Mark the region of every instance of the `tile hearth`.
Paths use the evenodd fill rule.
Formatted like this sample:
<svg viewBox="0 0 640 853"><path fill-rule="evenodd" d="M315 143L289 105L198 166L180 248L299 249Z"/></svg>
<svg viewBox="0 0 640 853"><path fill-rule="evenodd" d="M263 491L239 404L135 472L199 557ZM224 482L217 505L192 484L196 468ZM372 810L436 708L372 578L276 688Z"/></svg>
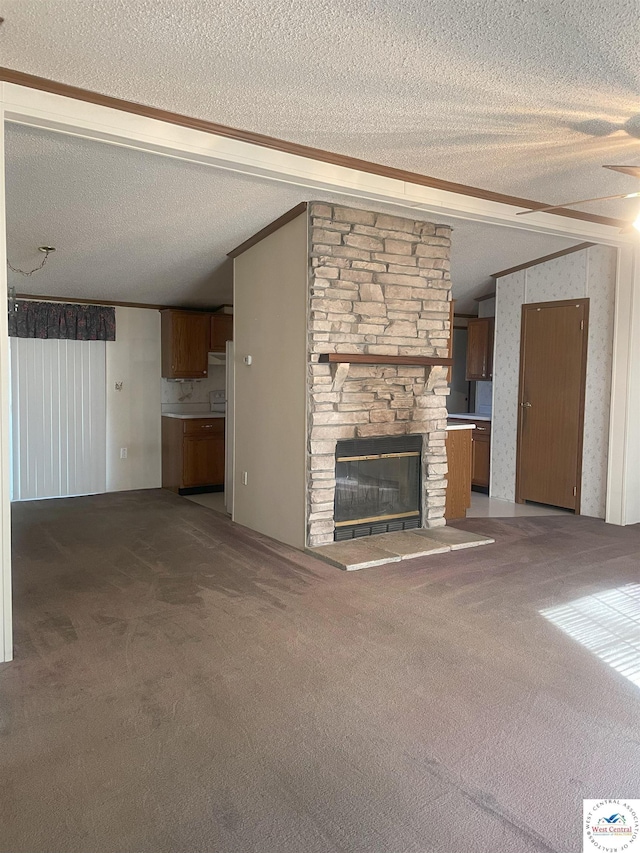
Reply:
<svg viewBox="0 0 640 853"><path fill-rule="evenodd" d="M308 548L307 552L341 569L350 571L373 567L415 558L494 543L493 538L447 526L441 528L394 532L333 543L313 548Z"/></svg>

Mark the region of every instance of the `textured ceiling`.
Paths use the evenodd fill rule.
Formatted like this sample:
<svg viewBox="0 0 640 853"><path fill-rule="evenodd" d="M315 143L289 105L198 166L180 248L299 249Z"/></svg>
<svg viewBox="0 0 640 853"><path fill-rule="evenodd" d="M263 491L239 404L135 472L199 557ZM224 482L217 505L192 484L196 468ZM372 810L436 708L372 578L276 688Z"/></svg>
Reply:
<svg viewBox="0 0 640 853"><path fill-rule="evenodd" d="M399 0L350 0L345 4L321 0L0 0L2 65L104 93L454 181L551 202L634 190L638 181L600 169L602 163L640 163L639 45L640 5L636 0ZM637 200L591 207L594 212L634 216Z"/></svg>
<svg viewBox="0 0 640 853"><path fill-rule="evenodd" d="M12 266L28 270L40 263L39 245L50 244L57 249L43 269L28 278L9 271L9 283L20 292L49 296L211 307L231 300L230 277L224 274L226 253L300 201L310 200L304 190L281 183L250 178L212 168L60 134L11 125L6 126L8 254ZM488 289L491 273L573 245L571 241L504 227L437 217L437 221L453 224L452 278L460 312L474 311L473 297ZM398 213L398 208L314 192L313 197Z"/></svg>

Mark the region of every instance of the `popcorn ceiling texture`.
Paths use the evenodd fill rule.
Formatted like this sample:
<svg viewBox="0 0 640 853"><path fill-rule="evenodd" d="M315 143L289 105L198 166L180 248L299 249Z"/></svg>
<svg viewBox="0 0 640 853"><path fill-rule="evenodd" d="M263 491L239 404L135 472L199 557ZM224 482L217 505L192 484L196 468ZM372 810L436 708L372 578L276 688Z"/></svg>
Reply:
<svg viewBox="0 0 640 853"><path fill-rule="evenodd" d="M447 357L450 328L450 227L378 213L315 202L309 206L310 224L309 376L308 543L311 548L334 540L335 450L338 439L423 433L423 526L443 526L447 467L445 446L447 369L440 367L328 364L319 364L319 355L330 352Z"/></svg>
<svg viewBox="0 0 640 853"><path fill-rule="evenodd" d="M636 156L633 140L622 131L603 136L610 121L612 130L637 113L639 4L634 0L537 0L458 0L455 5L421 0L350 0L341 15L329 0L233 0L0 0L2 65L107 94L467 184L551 202L628 192L630 178L600 169L602 162L624 162ZM629 202L605 202L601 212L628 211Z"/></svg>
<svg viewBox="0 0 640 853"><path fill-rule="evenodd" d="M9 271L9 283L23 293L27 280L40 295L210 307L233 299L230 265L224 275L226 253L292 207L310 198L309 189L271 180L262 180L210 167L13 124L6 125L7 241L9 257L15 267L30 268L40 261L37 246L46 242L59 248L54 258L30 281ZM509 228L507 241L504 228L482 223L449 220L455 227L455 255L452 259L452 277L456 285L456 308L465 313L477 310L472 298L491 287L490 273L566 248L573 241ZM313 192L313 198L358 206L338 195ZM371 203L371 209L395 213L397 208Z"/></svg>

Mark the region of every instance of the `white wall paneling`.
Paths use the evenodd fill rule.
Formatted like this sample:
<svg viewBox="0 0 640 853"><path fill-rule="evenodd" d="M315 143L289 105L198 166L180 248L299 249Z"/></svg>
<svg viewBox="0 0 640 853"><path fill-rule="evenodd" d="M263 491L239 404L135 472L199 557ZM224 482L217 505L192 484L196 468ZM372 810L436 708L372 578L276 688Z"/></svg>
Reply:
<svg viewBox="0 0 640 853"><path fill-rule="evenodd" d="M12 630L11 573L11 525L10 502L10 412L9 408L10 386L10 362L7 315L6 310L0 310L0 662L11 660L13 653ZM4 144L4 107L0 100L0 305L7 306L6 222Z"/></svg>
<svg viewBox="0 0 640 853"><path fill-rule="evenodd" d="M496 330L492 432L491 493L493 497L514 501L515 485L521 315L521 306L525 304L589 297L590 306L585 408L581 513L593 517L605 518L607 479L616 271L616 250L603 246L594 246L581 252L573 253L505 276L497 280Z"/></svg>
<svg viewBox="0 0 640 853"><path fill-rule="evenodd" d="M106 342L100 341L49 340L12 338L11 343L13 501L99 493L106 491Z"/></svg>
<svg viewBox="0 0 640 853"><path fill-rule="evenodd" d="M614 327L614 348L612 374L612 383L607 501L607 520L617 524L640 524L640 279L640 246L619 250Z"/></svg>

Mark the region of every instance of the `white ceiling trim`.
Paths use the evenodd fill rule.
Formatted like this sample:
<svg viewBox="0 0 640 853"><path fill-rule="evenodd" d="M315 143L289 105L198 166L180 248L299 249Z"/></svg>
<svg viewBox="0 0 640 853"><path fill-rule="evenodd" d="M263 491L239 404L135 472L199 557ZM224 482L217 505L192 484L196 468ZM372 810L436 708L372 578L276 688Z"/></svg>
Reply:
<svg viewBox="0 0 640 853"><path fill-rule="evenodd" d="M406 209L449 216L615 246L630 245L633 239L610 226L537 212L524 218L516 215L522 208L402 181L342 166L327 163L139 115L9 83L1 83L0 104L4 104L6 121L68 134L240 173L292 184L310 190L329 191L363 199L380 201Z"/></svg>

